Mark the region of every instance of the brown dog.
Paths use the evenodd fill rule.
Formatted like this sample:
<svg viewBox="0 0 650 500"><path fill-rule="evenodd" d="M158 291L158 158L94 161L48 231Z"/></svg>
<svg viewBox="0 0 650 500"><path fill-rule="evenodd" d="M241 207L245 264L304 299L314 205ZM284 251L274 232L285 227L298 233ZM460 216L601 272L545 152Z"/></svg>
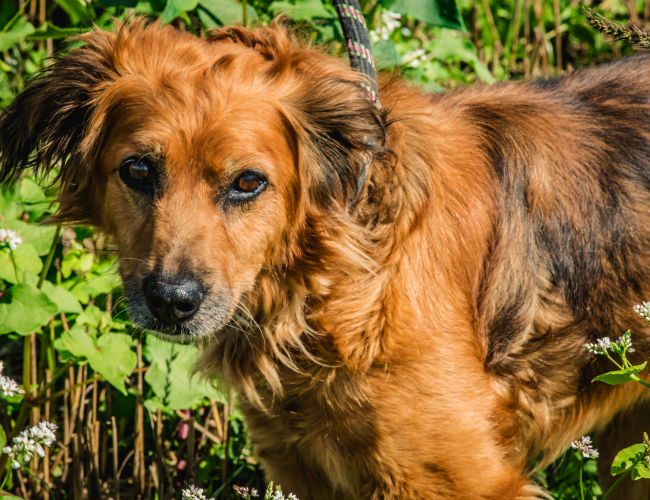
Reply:
<svg viewBox="0 0 650 500"><path fill-rule="evenodd" d="M468 88L444 94L426 94L400 83L386 83L381 93L382 111L377 111L358 84L360 77L342 61L295 41L280 28L229 28L205 40L139 19L117 30L83 35L84 44L46 69L0 116L0 168L6 182L30 166L43 173L60 167L60 211L53 221L92 223L113 237L120 250L120 269L131 316L136 323L173 341L215 338L203 361L205 373L221 373L238 390L257 454L272 479L302 499L532 499L544 494L529 475L558 456L574 438L615 421L616 432L605 432L603 456L642 436L624 432L645 421L639 405L650 393L636 384L613 387L589 383L593 376L610 368L581 345L633 328L637 362L650 357L649 334L631 308L650 295L650 58L639 57L547 81ZM354 206L347 209L367 154L373 158L365 187Z"/></svg>

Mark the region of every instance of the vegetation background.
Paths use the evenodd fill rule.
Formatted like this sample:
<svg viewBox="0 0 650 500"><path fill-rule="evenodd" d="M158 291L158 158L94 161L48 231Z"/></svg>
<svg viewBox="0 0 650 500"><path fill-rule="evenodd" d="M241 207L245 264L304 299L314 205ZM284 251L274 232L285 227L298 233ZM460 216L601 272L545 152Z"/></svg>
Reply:
<svg viewBox="0 0 650 500"><path fill-rule="evenodd" d="M233 396L222 393L212 384L191 375L200 348L174 345L144 335L128 321L115 269L115 250L105 238L88 227L58 228L38 225L54 210L55 186L27 174L15 186L0 191L0 228L15 229L24 241L15 250L0 247L0 360L4 361L4 373L28 389L26 396L0 397L0 448L24 427L45 420L58 424L57 441L45 454L11 473L4 493L32 499L180 499L181 488L193 483L205 489L208 497L233 498L233 484L264 489L263 477L246 439L246 429ZM614 20L650 25L650 0L527 0L360 0L373 39L373 52L380 68L402 73L407 80L432 92L464 84L530 77L542 78L619 58L633 50L605 38L585 25L583 4ZM198 35L232 22L263 23L284 11L295 21L308 21L302 28L317 43L326 43L333 53L346 57L332 0L25 0L0 0L0 107L6 106L27 82L29 76L48 64L48 57L75 46L64 39L96 27L110 29L114 20L137 14L151 16ZM557 500L579 499L579 453L573 449L537 476ZM595 474L595 460L587 462L585 482L589 499L602 496Z"/></svg>

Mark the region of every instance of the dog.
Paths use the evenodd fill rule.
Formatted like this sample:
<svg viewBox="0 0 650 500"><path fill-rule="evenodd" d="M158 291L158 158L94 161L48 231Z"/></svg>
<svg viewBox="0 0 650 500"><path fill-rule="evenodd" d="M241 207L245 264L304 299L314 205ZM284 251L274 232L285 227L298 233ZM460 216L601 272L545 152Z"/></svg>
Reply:
<svg viewBox="0 0 650 500"><path fill-rule="evenodd" d="M392 77L380 81L382 109L377 109L362 88L363 77L342 60L304 42L277 22L269 27L227 27L203 39L137 18L112 31L93 31L78 37L84 43L42 70L0 115L0 176L6 184L30 168L40 174L55 172L60 183L59 206L51 224L87 223L103 230L119 247L119 267L130 317L140 327L171 341L207 343L200 368L207 375L219 374L239 395L252 442L268 477L303 500L532 499L547 495L534 476L584 433L596 432L605 487L612 456L625 445L641 441L649 392L638 384L610 386L590 380L611 368L606 359L585 351L583 344L633 329L634 363L650 358L650 331L632 307L650 296L650 57L640 56L546 80L467 87L430 95ZM648 498L647 485L629 482L618 498ZM359 194L356 185L369 161L367 177Z"/></svg>

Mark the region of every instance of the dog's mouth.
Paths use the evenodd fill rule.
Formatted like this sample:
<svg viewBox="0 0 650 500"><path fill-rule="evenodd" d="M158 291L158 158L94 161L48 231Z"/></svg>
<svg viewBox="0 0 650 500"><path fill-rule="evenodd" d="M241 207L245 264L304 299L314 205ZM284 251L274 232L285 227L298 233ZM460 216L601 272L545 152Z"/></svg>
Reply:
<svg viewBox="0 0 650 500"><path fill-rule="evenodd" d="M179 343L188 343L200 338L212 335L224 328L232 319L237 309L229 289L224 289L217 292L211 291L187 278L154 277L149 276L138 278L124 278L124 291L128 313L134 323L148 332L166 340Z"/></svg>

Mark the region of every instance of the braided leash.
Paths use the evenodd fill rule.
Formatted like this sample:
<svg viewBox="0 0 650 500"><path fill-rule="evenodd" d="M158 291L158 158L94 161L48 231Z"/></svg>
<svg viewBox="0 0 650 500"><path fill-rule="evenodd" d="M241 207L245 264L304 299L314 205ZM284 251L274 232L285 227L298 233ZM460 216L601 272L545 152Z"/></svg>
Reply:
<svg viewBox="0 0 650 500"><path fill-rule="evenodd" d="M374 105L380 109L376 70L371 51L370 41L365 21L358 0L333 0L333 5L336 9L349 55L351 67L367 76L369 81L363 85ZM366 154L362 171L357 181L357 186L354 194L348 205L349 211L353 207L359 195L363 188L371 160L370 156Z"/></svg>

